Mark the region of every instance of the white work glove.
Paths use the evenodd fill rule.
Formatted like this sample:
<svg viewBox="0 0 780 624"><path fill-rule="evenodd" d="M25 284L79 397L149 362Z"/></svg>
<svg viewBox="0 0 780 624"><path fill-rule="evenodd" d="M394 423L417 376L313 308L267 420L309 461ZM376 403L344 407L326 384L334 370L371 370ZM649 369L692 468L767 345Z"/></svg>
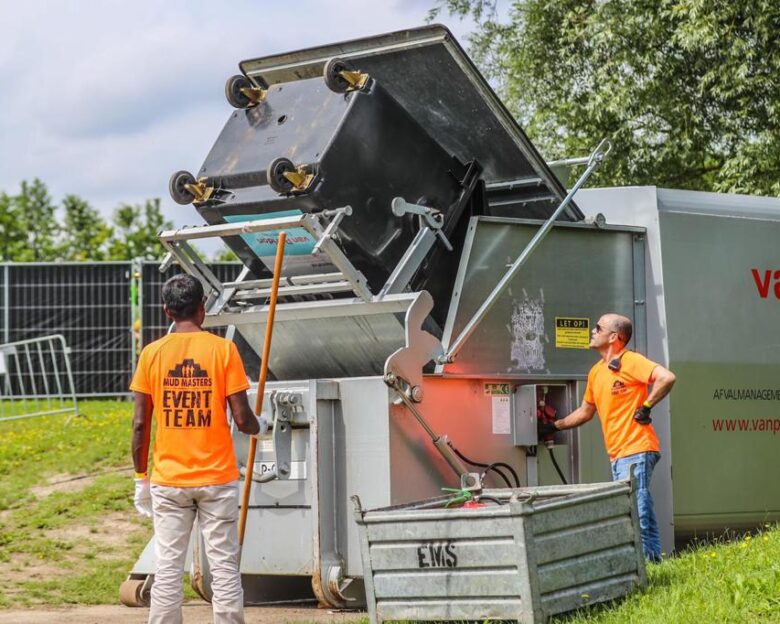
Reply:
<svg viewBox="0 0 780 624"><path fill-rule="evenodd" d="M260 439L260 437L266 435L269 429L269 423L267 418L263 416L255 416L258 422L259 430L257 434L254 434L250 437L255 437L256 439Z"/></svg>
<svg viewBox="0 0 780 624"><path fill-rule="evenodd" d="M134 505L139 514L152 519L152 502L150 488L150 481L148 477L144 478L138 478L134 479L135 483L134 501Z"/></svg>

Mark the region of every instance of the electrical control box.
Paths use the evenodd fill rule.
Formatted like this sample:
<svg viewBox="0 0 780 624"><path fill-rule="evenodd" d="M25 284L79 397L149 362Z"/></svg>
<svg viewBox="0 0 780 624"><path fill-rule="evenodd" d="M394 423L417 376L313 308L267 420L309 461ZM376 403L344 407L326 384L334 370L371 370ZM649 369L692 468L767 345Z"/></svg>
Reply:
<svg viewBox="0 0 780 624"><path fill-rule="evenodd" d="M567 384L529 384L516 386L512 403L512 430L513 442L515 446L535 446L539 444L537 432L537 422L540 417L559 419L566 416L571 410L570 392ZM555 444L563 443L563 432L559 432L555 438Z"/></svg>

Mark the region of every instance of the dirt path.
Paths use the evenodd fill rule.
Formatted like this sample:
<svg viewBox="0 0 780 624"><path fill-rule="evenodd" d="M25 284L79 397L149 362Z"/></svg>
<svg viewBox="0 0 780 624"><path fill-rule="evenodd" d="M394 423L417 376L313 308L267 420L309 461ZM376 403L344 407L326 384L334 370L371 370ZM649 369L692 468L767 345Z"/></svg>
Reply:
<svg viewBox="0 0 780 624"><path fill-rule="evenodd" d="M109 605L93 606L22 610L0 610L0 624L70 624L147 624L148 609ZM245 614L247 624L337 624L349 622L357 622L366 617L366 613L339 612L311 607L246 607ZM210 624L212 620L211 607L200 603L191 603L184 606L184 624Z"/></svg>

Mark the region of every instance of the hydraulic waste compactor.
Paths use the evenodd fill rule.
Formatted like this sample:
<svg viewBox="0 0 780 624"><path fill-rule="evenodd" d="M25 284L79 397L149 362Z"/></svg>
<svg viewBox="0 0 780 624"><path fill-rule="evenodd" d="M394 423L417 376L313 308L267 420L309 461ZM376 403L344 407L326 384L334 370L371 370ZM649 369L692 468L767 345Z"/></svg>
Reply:
<svg viewBox="0 0 780 624"><path fill-rule="evenodd" d="M441 495L441 487L473 487L480 476L488 488L593 482L590 448L600 445L599 433L561 432L550 449L538 444L535 418L563 416L579 402L593 354L588 351L590 328L603 311L615 311L635 319L635 349L644 351L644 229L588 223L547 165L445 27L428 27L242 62L242 74L227 81L226 96L235 108L197 175L182 171L171 177L170 193L179 204L192 203L208 225L166 232L160 236L172 259L205 283L210 293L206 327L225 327L261 354L270 291L272 258L280 229L288 234L263 406L271 430L258 444L241 566L247 603L311 597L332 608L366 604L360 546L350 497L357 494L365 508L385 507ZM220 283L188 243L206 237L221 237L245 265L234 282ZM123 586L125 603L145 602L155 567L150 543ZM192 584L203 597L210 597L210 577L200 538L195 532L191 552ZM243 474L248 438L236 430L233 438ZM608 148L602 145L590 158L588 172L597 166Z"/></svg>

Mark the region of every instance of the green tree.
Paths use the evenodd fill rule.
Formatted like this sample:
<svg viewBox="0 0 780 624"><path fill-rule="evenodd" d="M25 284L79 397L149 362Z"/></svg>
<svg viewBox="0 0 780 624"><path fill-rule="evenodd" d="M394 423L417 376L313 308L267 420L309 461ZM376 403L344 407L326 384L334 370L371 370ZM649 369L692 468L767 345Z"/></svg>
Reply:
<svg viewBox="0 0 780 624"><path fill-rule="evenodd" d="M108 259L108 246L113 233L112 227L108 226L97 210L92 207L89 203L75 195L66 195L61 204L64 212L64 226L59 245L59 255L61 259L77 261L100 261Z"/></svg>
<svg viewBox="0 0 780 624"><path fill-rule="evenodd" d="M239 259L233 250L226 246L225 246L213 255L213 262L229 262L238 261Z"/></svg>
<svg viewBox="0 0 780 624"><path fill-rule="evenodd" d="M51 261L57 259L57 249L56 238L59 231L59 227L56 217L56 206L49 195L47 187L43 182L36 178L32 182L22 181L19 194L10 198L14 205L12 211L18 218L18 222L24 233L25 244L15 251L15 261Z"/></svg>
<svg viewBox="0 0 780 624"><path fill-rule="evenodd" d="M586 154L605 136L614 143L614 152L593 180L599 184L654 184L681 188L780 195L780 102L780 4L773 0L734 0L725 3L700 0L518 0L497 10L496 0L439 0L431 19L443 9L460 17L471 16L479 25L470 39L470 52L547 159Z"/></svg>
<svg viewBox="0 0 780 624"><path fill-rule="evenodd" d="M4 192L0 192L0 261L12 261L17 260L23 250L25 250L27 245L27 236L20 216L17 209L17 205L13 198Z"/></svg>
<svg viewBox="0 0 780 624"><path fill-rule="evenodd" d="M158 234L161 230L173 228L172 223L163 217L160 207L160 200L156 198L147 200L142 204L122 204L113 215L114 235L109 244L110 259L117 260L130 260L136 258L159 260L164 254L164 250L158 239Z"/></svg>

